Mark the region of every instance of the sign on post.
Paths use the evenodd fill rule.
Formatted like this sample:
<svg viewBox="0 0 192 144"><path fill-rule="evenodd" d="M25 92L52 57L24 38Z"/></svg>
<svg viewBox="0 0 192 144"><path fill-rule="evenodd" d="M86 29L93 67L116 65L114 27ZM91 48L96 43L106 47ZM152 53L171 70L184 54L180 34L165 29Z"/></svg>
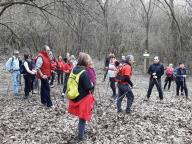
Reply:
<svg viewBox="0 0 192 144"><path fill-rule="evenodd" d="M148 59L150 55L145 49L144 55L143 53L144 61L144 70L143 71L145 75L147 71L147 57Z"/></svg>

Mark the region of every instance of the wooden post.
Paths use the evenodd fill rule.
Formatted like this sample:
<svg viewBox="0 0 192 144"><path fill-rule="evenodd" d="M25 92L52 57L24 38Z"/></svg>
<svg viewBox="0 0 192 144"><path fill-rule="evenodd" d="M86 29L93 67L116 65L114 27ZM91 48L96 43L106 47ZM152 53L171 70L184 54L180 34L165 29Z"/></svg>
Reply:
<svg viewBox="0 0 192 144"><path fill-rule="evenodd" d="M144 55L143 53L144 61L143 73L146 74L147 70L147 59L148 59L150 55L145 49Z"/></svg>

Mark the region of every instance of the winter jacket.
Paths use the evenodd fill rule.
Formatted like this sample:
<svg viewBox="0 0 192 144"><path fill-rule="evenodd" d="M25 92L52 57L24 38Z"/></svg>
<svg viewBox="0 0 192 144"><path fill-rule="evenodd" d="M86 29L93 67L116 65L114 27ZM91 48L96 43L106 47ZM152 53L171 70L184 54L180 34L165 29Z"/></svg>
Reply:
<svg viewBox="0 0 192 144"><path fill-rule="evenodd" d="M177 81L184 81L185 79L184 75L188 74L187 73L185 68L183 69L178 67L178 68L175 69L174 74L175 76Z"/></svg>
<svg viewBox="0 0 192 144"><path fill-rule="evenodd" d="M152 79L153 75L153 73L156 73L155 77L156 75L158 80L159 79L161 78L161 77L164 73L164 66L162 64L158 63L159 64L151 64L148 70L148 74L150 74Z"/></svg>

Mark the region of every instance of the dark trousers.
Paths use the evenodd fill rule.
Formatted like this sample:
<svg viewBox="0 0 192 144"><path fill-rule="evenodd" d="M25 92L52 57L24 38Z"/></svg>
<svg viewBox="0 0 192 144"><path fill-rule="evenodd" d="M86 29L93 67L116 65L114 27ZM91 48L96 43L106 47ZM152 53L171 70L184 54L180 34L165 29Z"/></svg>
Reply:
<svg viewBox="0 0 192 144"><path fill-rule="evenodd" d="M78 138L81 139L84 137L85 129L86 121L82 119L79 119L78 128Z"/></svg>
<svg viewBox="0 0 192 144"><path fill-rule="evenodd" d="M155 85L156 85L159 95L160 100L164 99L163 98L163 92L161 86L161 79L150 78L149 86L147 94L147 98L149 98L151 94L152 90L154 86Z"/></svg>
<svg viewBox="0 0 192 144"><path fill-rule="evenodd" d="M67 88L67 83L69 76L69 74L65 74L64 82L63 93L65 93Z"/></svg>
<svg viewBox="0 0 192 144"><path fill-rule="evenodd" d="M39 89L39 82L37 77L36 76L33 82L33 89Z"/></svg>
<svg viewBox="0 0 192 144"><path fill-rule="evenodd" d="M117 99L117 108L119 112L121 109L121 105L122 101L125 96L127 97L127 105L126 110L130 110L134 99L134 96L132 91L128 84L118 84L118 91L119 93Z"/></svg>
<svg viewBox="0 0 192 144"><path fill-rule="evenodd" d="M53 83L55 79L55 73L52 73L50 85L53 85Z"/></svg>
<svg viewBox="0 0 192 144"><path fill-rule="evenodd" d="M47 108L48 107L52 106L52 102L50 96L50 88L49 84L48 79L41 79L41 103L43 104L47 104Z"/></svg>
<svg viewBox="0 0 192 144"><path fill-rule="evenodd" d="M33 93L34 86L33 86L35 78L35 75L31 75L31 90Z"/></svg>
<svg viewBox="0 0 192 144"><path fill-rule="evenodd" d="M170 89L171 83L173 79L172 77L166 77L164 86L164 90L166 89L167 83L168 85L168 91Z"/></svg>
<svg viewBox="0 0 192 144"><path fill-rule="evenodd" d="M186 83L186 80L182 81L178 81L177 79L176 83L177 87L176 85L176 94L179 95L179 91L181 87L181 92L182 94L184 89L185 94L186 97L188 97L188 91Z"/></svg>
<svg viewBox="0 0 192 144"><path fill-rule="evenodd" d="M113 92L113 96L116 96L116 89L115 82L115 78L109 78L110 82L110 86Z"/></svg>
<svg viewBox="0 0 192 144"><path fill-rule="evenodd" d="M58 70L57 72L58 76L58 84L63 84L63 71L62 70Z"/></svg>
<svg viewBox="0 0 192 144"><path fill-rule="evenodd" d="M30 92L31 92L32 88L31 90L33 84L32 81L32 76L30 75L24 75L24 79L25 87L24 86L25 97L28 97Z"/></svg>

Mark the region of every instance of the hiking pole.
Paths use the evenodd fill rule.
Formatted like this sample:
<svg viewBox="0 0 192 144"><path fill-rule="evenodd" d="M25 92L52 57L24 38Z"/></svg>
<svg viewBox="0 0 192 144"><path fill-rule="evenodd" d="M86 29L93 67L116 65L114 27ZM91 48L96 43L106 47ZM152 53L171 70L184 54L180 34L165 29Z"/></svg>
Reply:
<svg viewBox="0 0 192 144"><path fill-rule="evenodd" d="M10 84L10 79L8 82L7 95L9 94Z"/></svg>
<svg viewBox="0 0 192 144"><path fill-rule="evenodd" d="M116 99L115 98L115 102L116 102L127 94L129 91L128 91Z"/></svg>
<svg viewBox="0 0 192 144"><path fill-rule="evenodd" d="M106 91L104 95L105 97L107 95L109 86L110 81L108 81Z"/></svg>
<svg viewBox="0 0 192 144"><path fill-rule="evenodd" d="M62 91L60 86L58 86L59 88L60 94L61 96L63 92Z"/></svg>
<svg viewBox="0 0 192 144"><path fill-rule="evenodd" d="M105 115L107 110L111 105L113 102L114 101L110 101L109 105L107 105L107 107L102 111L104 111L103 115ZM120 96L120 97L115 100L115 105L117 101L118 100L127 94L129 91L126 92Z"/></svg>
<svg viewBox="0 0 192 144"><path fill-rule="evenodd" d="M126 92L120 96L115 100L115 103L121 98L125 96L129 91ZM113 101L111 101L109 105L108 104L107 109L111 104Z"/></svg>
<svg viewBox="0 0 192 144"><path fill-rule="evenodd" d="M54 94L54 89L52 89L52 94L56 103L56 104L59 109L59 105Z"/></svg>

